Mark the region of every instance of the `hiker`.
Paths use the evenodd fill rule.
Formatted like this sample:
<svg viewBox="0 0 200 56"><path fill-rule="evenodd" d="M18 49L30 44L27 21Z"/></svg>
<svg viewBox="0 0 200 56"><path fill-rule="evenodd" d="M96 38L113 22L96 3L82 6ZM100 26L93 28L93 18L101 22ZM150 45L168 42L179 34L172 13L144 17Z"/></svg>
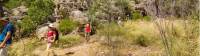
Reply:
<svg viewBox="0 0 200 56"><path fill-rule="evenodd" d="M2 33L0 35L0 56L8 56L7 49L10 45L12 41L12 36L14 33L14 26L10 21L9 23L9 18L8 17L4 17L0 19L0 21L3 25L4 26L3 29Z"/></svg>
<svg viewBox="0 0 200 56"><path fill-rule="evenodd" d="M90 39L89 37L91 32L91 27L89 21L85 26L85 36L87 43Z"/></svg>
<svg viewBox="0 0 200 56"><path fill-rule="evenodd" d="M56 37L56 32L54 30L54 25L53 24L49 24L48 27L49 28L46 36L47 44L47 48L46 49L48 52L50 48L54 41L55 41Z"/></svg>

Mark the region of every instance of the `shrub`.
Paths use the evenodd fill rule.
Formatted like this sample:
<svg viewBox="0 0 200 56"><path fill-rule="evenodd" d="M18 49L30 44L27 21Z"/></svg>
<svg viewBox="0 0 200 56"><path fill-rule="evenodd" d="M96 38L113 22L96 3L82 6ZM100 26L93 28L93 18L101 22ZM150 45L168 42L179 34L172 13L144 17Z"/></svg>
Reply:
<svg viewBox="0 0 200 56"><path fill-rule="evenodd" d="M132 13L132 18L133 20L142 19L143 17L140 13L139 11L136 11Z"/></svg>
<svg viewBox="0 0 200 56"><path fill-rule="evenodd" d="M76 28L77 26L77 22L75 22L69 19L64 19L60 21L59 27L59 31L63 33L64 34L66 34L70 32Z"/></svg>
<svg viewBox="0 0 200 56"><path fill-rule="evenodd" d="M31 32L33 32L33 30L36 26L33 22L32 20L27 17L25 18L27 19L22 20L21 23L17 23L18 26L16 27L20 28L17 30L20 30L19 35L22 36L30 35Z"/></svg>
<svg viewBox="0 0 200 56"><path fill-rule="evenodd" d="M49 0L35 0L31 2L29 7L27 8L29 8L28 11L28 15L23 18L22 21L23 22L18 23L19 29L20 31L21 29L20 34L22 34L22 36L27 35L31 35L29 34L33 32L33 30L35 30L37 26L46 22L47 22L47 16L51 15L53 12L53 7L54 9L53 5L54 7L53 1Z"/></svg>
<svg viewBox="0 0 200 56"><path fill-rule="evenodd" d="M136 39L138 41L136 43L142 46L143 46L147 47L149 42L147 41L149 41L148 38L146 38L142 35Z"/></svg>
<svg viewBox="0 0 200 56"><path fill-rule="evenodd" d="M97 34L100 36L104 36L105 38L104 42L107 44L113 44L120 45L120 43L133 45L137 44L136 45L146 46L153 45L153 43L155 43L159 44L158 38L159 39L157 35L159 34L154 32L156 32L156 28L155 30L154 27L153 23L152 23L145 21L144 22L140 21L128 21L126 22L125 22L123 26L120 26L115 23L112 23L103 25L103 27L102 27L97 30ZM155 34L152 34L153 33Z"/></svg>
<svg viewBox="0 0 200 56"><path fill-rule="evenodd" d="M55 46L55 47L59 47L63 48L70 47L77 44L81 42L81 38L80 40L81 37L78 35L68 35L64 36L61 36L59 39L58 45L57 43Z"/></svg>
<svg viewBox="0 0 200 56"><path fill-rule="evenodd" d="M151 20L151 17L149 16L144 16L143 19L149 21Z"/></svg>
<svg viewBox="0 0 200 56"><path fill-rule="evenodd" d="M109 46L119 47L123 42L125 39L123 38L127 36L126 35L128 31L127 31L123 28L116 24L117 23L112 22L112 23L105 24L101 25L101 26L97 31L97 36L98 34L101 38L99 39L103 39L101 41L101 43Z"/></svg>
<svg viewBox="0 0 200 56"><path fill-rule="evenodd" d="M124 27L128 32L127 37L126 38L128 43L135 45L136 43L136 45L147 46L155 45L159 44L159 39L157 35L158 35L158 32L155 31L158 31L154 28L154 24L150 22L146 21L128 21L124 23Z"/></svg>
<svg viewBox="0 0 200 56"><path fill-rule="evenodd" d="M7 2L6 0L5 7L6 7L10 9L14 8L21 5L22 0L8 0Z"/></svg>
<svg viewBox="0 0 200 56"><path fill-rule="evenodd" d="M101 27L98 31L98 35L107 36L107 35L112 36L122 36L124 33L121 27L116 24L117 23L112 22L112 23L105 24L101 26ZM112 27L112 28L111 29L111 27Z"/></svg>
<svg viewBox="0 0 200 56"><path fill-rule="evenodd" d="M131 19L136 20L147 20L147 21L151 20L150 16L146 15L148 16L144 16L138 11L134 11L131 15Z"/></svg>

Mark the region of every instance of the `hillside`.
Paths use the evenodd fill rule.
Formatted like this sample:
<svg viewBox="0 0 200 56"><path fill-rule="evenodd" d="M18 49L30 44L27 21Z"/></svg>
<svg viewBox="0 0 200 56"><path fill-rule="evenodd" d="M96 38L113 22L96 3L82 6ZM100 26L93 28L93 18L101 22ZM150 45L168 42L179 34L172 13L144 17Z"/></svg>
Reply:
<svg viewBox="0 0 200 56"><path fill-rule="evenodd" d="M199 13L199 0L0 0L0 18L8 16L16 28L16 31L13 37L13 44L8 48L8 52L9 56L199 56L199 37L200 33ZM59 38L58 42L53 44L50 51L45 51L47 42L43 38L49 29L48 28L49 23L52 23L59 32ZM90 23L91 27L91 33L89 33L89 39L85 38L85 28L87 23ZM4 29L2 22L0 26L1 31Z"/></svg>

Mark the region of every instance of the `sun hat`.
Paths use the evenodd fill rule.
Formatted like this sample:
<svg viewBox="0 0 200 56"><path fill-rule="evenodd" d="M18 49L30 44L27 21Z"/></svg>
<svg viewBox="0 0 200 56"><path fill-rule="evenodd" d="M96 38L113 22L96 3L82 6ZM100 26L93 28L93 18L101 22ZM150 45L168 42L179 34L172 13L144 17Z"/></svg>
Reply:
<svg viewBox="0 0 200 56"><path fill-rule="evenodd" d="M49 27L53 27L55 26L51 23L47 26Z"/></svg>

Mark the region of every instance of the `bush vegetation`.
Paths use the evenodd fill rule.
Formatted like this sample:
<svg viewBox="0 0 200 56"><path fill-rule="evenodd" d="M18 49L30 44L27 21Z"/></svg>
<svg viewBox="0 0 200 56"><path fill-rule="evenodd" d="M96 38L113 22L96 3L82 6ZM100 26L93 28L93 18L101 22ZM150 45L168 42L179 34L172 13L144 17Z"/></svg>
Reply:
<svg viewBox="0 0 200 56"><path fill-rule="evenodd" d="M74 30L78 25L78 23L69 19L64 19L60 21L59 26L59 31L63 33L63 34L67 34Z"/></svg>
<svg viewBox="0 0 200 56"><path fill-rule="evenodd" d="M47 17L53 13L54 5L53 1L51 0L7 0L3 2L5 3L4 4L6 8L11 9L15 8L22 5L26 6L28 9L27 15L24 17L23 18L21 22L20 23L16 23L18 24L17 27L18 25L18 30L22 30L19 32L21 34L18 34L23 36L27 35L31 35L29 34L33 32L33 30L35 30L37 26L46 22L47 22Z"/></svg>
<svg viewBox="0 0 200 56"><path fill-rule="evenodd" d="M11 9L21 5L22 0L8 0L7 2L6 0L5 7Z"/></svg>
<svg viewBox="0 0 200 56"><path fill-rule="evenodd" d="M69 34L71 35L61 36L58 43L58 44L55 45L55 47L59 47L64 48L73 46L80 43L81 41L81 37L78 35L73 35Z"/></svg>
<svg viewBox="0 0 200 56"><path fill-rule="evenodd" d="M31 0L30 6L27 8L29 8L28 11L28 15L23 18L23 19L19 24L20 27L18 28L22 30L19 32L23 35L21 36L26 35L31 35L29 34L33 32L33 30L35 30L37 26L43 23L47 22L47 16L51 15L53 12L53 10L54 6L53 8L54 5L52 1L50 0L33 0L32 2Z"/></svg>

